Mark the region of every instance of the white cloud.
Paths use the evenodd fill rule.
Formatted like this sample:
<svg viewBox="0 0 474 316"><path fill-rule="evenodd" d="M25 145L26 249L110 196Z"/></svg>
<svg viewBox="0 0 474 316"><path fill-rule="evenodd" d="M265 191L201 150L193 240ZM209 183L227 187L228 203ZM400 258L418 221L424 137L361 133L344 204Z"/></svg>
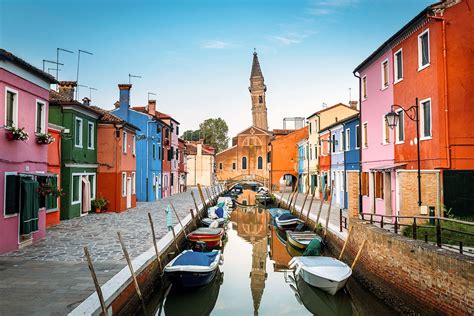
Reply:
<svg viewBox="0 0 474 316"><path fill-rule="evenodd" d="M219 40L207 40L202 43L201 47L207 49L225 49L230 48L234 46L232 43Z"/></svg>
<svg viewBox="0 0 474 316"><path fill-rule="evenodd" d="M292 32L288 32L281 35L278 35L270 36L269 39L276 42L281 45L284 46L301 43L304 39L316 33L314 32L307 31L305 32L300 33Z"/></svg>
<svg viewBox="0 0 474 316"><path fill-rule="evenodd" d="M336 12L341 9L354 6L358 4L360 0L313 0L310 4L306 11L311 15L318 15L316 16L324 15L328 15Z"/></svg>

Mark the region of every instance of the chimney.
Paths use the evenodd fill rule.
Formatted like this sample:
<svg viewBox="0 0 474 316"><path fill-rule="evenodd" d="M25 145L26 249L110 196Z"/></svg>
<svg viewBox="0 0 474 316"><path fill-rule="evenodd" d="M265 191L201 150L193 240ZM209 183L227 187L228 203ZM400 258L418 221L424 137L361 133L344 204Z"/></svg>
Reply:
<svg viewBox="0 0 474 316"><path fill-rule="evenodd" d="M156 112L156 100L148 100L147 111L149 115L154 116L155 116Z"/></svg>
<svg viewBox="0 0 474 316"><path fill-rule="evenodd" d="M130 90L132 86L131 84L118 84L118 87L120 91L119 97L119 108L126 110L130 107Z"/></svg>
<svg viewBox="0 0 474 316"><path fill-rule="evenodd" d="M202 154L202 143L197 143L197 150L196 154L199 156L203 155Z"/></svg>
<svg viewBox="0 0 474 316"><path fill-rule="evenodd" d="M59 81L58 86L59 93L66 96L71 100L74 100L75 87L77 86L77 82L75 81Z"/></svg>
<svg viewBox="0 0 474 316"><path fill-rule="evenodd" d="M349 106L354 109L358 110L358 101L349 101Z"/></svg>
<svg viewBox="0 0 474 316"><path fill-rule="evenodd" d="M119 100L118 102L117 100L114 104L114 106L116 109L119 108L120 104Z"/></svg>
<svg viewBox="0 0 474 316"><path fill-rule="evenodd" d="M91 100L89 98L85 97L81 100L83 101L83 105L88 106L90 105Z"/></svg>

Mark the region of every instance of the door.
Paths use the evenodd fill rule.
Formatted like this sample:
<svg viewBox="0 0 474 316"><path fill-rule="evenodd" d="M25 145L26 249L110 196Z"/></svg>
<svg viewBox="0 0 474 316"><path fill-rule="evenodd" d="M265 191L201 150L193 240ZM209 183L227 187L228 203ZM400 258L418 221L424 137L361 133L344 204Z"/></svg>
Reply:
<svg viewBox="0 0 474 316"><path fill-rule="evenodd" d="M126 195L126 205L127 209L130 208L131 208L132 204L132 198L131 200L132 194L132 184L131 177L129 177L127 178Z"/></svg>
<svg viewBox="0 0 474 316"><path fill-rule="evenodd" d="M161 185L159 180L159 176L155 176L155 180L154 178L155 184L155 200L159 200L159 192L161 189Z"/></svg>

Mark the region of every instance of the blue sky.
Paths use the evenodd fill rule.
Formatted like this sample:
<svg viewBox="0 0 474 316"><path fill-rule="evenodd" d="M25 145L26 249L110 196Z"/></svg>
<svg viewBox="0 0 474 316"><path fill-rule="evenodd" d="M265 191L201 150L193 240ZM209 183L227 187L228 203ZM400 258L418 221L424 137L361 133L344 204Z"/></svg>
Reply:
<svg viewBox="0 0 474 316"><path fill-rule="evenodd" d="M93 56L81 55L79 83L99 89L92 92L93 103L109 110L118 98L117 84L128 82L128 73L140 75L142 79L132 79L132 105L146 105L148 92L156 93L158 109L175 117L182 125L181 130L195 129L202 120L211 117L222 117L228 122L231 136L251 124L250 99L248 88L253 47L257 50L267 86L267 104L270 128L282 128L283 117L306 116L321 108L322 103L332 104L349 101L349 88L352 88L352 98L357 100L357 82L352 74L353 69L378 46L432 1L422 0L286 0L204 0L142 1L120 0L95 1L19 0L0 0L0 46L41 68L43 59L55 60L57 46L74 51L74 55L62 53L59 60L64 64L59 74L59 80L76 80L77 49L93 52ZM81 98L89 95L89 89L81 87Z"/></svg>

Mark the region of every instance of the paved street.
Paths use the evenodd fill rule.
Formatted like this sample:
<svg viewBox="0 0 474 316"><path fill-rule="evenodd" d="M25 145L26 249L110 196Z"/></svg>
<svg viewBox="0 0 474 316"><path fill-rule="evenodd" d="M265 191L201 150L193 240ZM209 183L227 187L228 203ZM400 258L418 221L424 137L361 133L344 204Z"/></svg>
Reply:
<svg viewBox="0 0 474 316"><path fill-rule="evenodd" d="M165 212L166 205L171 201L182 219L194 205L189 191L156 202L138 203L136 208L120 213L90 214L84 217L62 222L58 225L47 230L46 239L23 249L0 256L0 315L65 315L95 290L83 253L83 247L88 245L100 283L104 283L126 265L116 234L120 230L132 259L153 246L147 213L152 212L157 238L166 235ZM173 217L176 224L177 219Z"/></svg>

